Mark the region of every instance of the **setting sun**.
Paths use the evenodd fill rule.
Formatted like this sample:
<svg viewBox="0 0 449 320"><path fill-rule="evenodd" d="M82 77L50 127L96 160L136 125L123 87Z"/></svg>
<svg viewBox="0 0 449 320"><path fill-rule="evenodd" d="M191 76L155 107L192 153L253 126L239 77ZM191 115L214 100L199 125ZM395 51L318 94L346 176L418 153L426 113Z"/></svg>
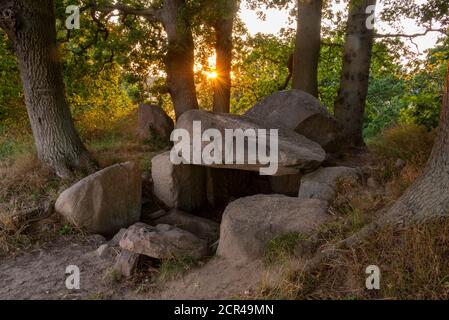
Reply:
<svg viewBox="0 0 449 320"><path fill-rule="evenodd" d="M208 80L209 79L216 79L218 76L217 72L213 71L211 72L206 72Z"/></svg>

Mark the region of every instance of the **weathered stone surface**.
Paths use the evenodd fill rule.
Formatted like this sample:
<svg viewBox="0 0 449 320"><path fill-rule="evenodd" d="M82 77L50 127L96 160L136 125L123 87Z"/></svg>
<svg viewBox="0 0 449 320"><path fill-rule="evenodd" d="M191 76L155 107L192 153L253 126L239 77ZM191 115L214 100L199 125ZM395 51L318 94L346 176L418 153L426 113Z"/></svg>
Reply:
<svg viewBox="0 0 449 320"><path fill-rule="evenodd" d="M290 175L275 177L270 177L270 182L272 191L277 194L281 194L291 196L296 196L299 191L302 174L293 174L295 175Z"/></svg>
<svg viewBox="0 0 449 320"><path fill-rule="evenodd" d="M175 208L191 212L203 206L207 202L206 187L206 169L200 166L186 165L174 165L170 160L170 152L166 152L157 156L152 159L152 175L154 191L154 195L167 205L170 208Z"/></svg>
<svg viewBox="0 0 449 320"><path fill-rule="evenodd" d="M129 277L133 275L134 271L135 271L139 261L140 255L126 250L122 250L120 254L118 255L114 266L114 270L118 272L122 275L126 277Z"/></svg>
<svg viewBox="0 0 449 320"><path fill-rule="evenodd" d="M109 250L110 248L108 244L102 244L95 252L98 256L102 258L106 258L109 254Z"/></svg>
<svg viewBox="0 0 449 320"><path fill-rule="evenodd" d="M141 211L141 175L138 166L128 161L127 163L119 164L106 168L87 177L78 182L68 189L63 192L58 198L55 205L55 210L63 216L68 221L78 227L83 228L90 232L106 235L110 235L116 233L120 228L127 227L139 220Z"/></svg>
<svg viewBox="0 0 449 320"><path fill-rule="evenodd" d="M121 229L120 229L118 233L108 242L108 245L112 247L119 246L120 241L123 237L127 230L128 229L123 228Z"/></svg>
<svg viewBox="0 0 449 320"><path fill-rule="evenodd" d="M220 236L219 245L217 253L218 255L238 263L242 263L262 257L265 252L267 243L274 238L281 235L296 232L304 235L308 235L316 231L319 226L331 220L331 216L327 212L327 204L322 201L314 199L306 200L280 195L258 195L250 197L242 198L229 204L224 213L222 223L220 229Z"/></svg>
<svg viewBox="0 0 449 320"><path fill-rule="evenodd" d="M301 184L298 196L301 199L319 199L328 202L332 201L335 198L337 183L339 179L350 179L357 181L359 177L356 169L345 167L328 167L326 168L322 168L312 173L305 175L301 180Z"/></svg>
<svg viewBox="0 0 449 320"><path fill-rule="evenodd" d="M172 226L162 224L155 227L141 223L137 223L129 228L120 242L120 247L134 253L142 254L153 258L162 259L169 259L177 257L189 257L197 259L204 257L207 253L207 245L206 241L200 239L191 233Z"/></svg>
<svg viewBox="0 0 449 320"><path fill-rule="evenodd" d="M168 141L170 140L170 135L174 128L174 123L172 119L166 114L162 108L156 105L150 105L142 104L139 106L138 117L138 128L139 136L143 139L153 139L155 134L159 138Z"/></svg>
<svg viewBox="0 0 449 320"><path fill-rule="evenodd" d="M285 175L299 173L301 169L309 170L318 167L326 156L325 151L316 143L292 131L279 128L274 128L279 130L278 149L278 172L274 175ZM183 114L177 122L176 129L184 129L189 132L191 139L191 150L193 150L193 124L195 120L201 122L201 136L207 129L214 129L218 130L223 138L222 145L222 151L225 150L225 129L240 129L245 130L254 128L257 135L250 140L255 142L259 137L258 129L272 129L272 127L262 125L255 120L247 117L229 114L222 114L196 110L192 110ZM200 164L211 167L234 169L259 172L261 167L262 169L269 166L261 163L249 164L247 159L244 164L239 164L235 161L236 157L235 145L234 147L234 162L226 164L224 151L221 156L221 164ZM270 131L267 131L267 155L271 155L271 147L269 143ZM191 152L190 159L184 159L194 164L193 152ZM245 158L247 158L248 150L248 143L245 143ZM202 149L211 143L209 142L202 142Z"/></svg>
<svg viewBox="0 0 449 320"><path fill-rule="evenodd" d="M123 236L127 230L128 229L122 228L113 238L106 243L102 244L96 251L95 249L95 254L100 257L106 259L111 257L115 257L114 258L118 255L120 251L119 247L119 243Z"/></svg>
<svg viewBox="0 0 449 320"><path fill-rule="evenodd" d="M251 118L257 119L273 127L286 128L293 130L302 135L318 143L327 151L337 151L341 145L341 128L336 120L320 103L316 98L309 94L300 90L290 90L276 93L266 98L247 111L245 115Z"/></svg>
<svg viewBox="0 0 449 320"><path fill-rule="evenodd" d="M161 224L165 224L177 227L183 230L185 230L193 234L201 239L206 240L209 244L213 243L218 240L219 234L219 224L213 221L200 217L189 214L179 210L173 209L166 215L153 221L157 225Z"/></svg>

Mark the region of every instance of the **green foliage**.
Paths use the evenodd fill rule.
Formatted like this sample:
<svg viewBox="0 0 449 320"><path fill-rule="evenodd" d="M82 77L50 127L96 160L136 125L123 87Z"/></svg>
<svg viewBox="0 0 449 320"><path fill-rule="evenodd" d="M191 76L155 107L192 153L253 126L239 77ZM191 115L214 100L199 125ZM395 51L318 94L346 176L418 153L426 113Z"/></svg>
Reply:
<svg viewBox="0 0 449 320"><path fill-rule="evenodd" d="M296 232L292 232L278 236L273 239L268 243L265 254L265 261L269 264L277 263L281 262L287 258L293 256L296 247L300 241L307 240L307 237L301 234Z"/></svg>
<svg viewBox="0 0 449 320"><path fill-rule="evenodd" d="M121 75L119 67L114 63L97 75L93 75L87 66L85 72L80 73L76 60L66 60L65 71L68 99L72 109L72 115L78 127L83 135L93 135L99 132L111 130L118 121L128 116L135 108L128 97L124 86L120 76Z"/></svg>
<svg viewBox="0 0 449 320"><path fill-rule="evenodd" d="M26 122L26 110L24 106L24 102L17 62L12 51L11 45L6 36L1 30L0 32L0 130L12 127L17 124L19 128L23 128L23 126Z"/></svg>
<svg viewBox="0 0 449 320"><path fill-rule="evenodd" d="M442 103L442 95L449 48L446 40L436 48L429 51L427 58L423 63L417 65L414 69L408 70L401 67L397 56L391 53L392 49L389 45L379 44L375 45L366 109L364 129L364 135L368 142L374 137L379 134L382 129L399 124L414 124L425 127L428 131L438 127L440 110Z"/></svg>
<svg viewBox="0 0 449 320"><path fill-rule="evenodd" d="M90 42L89 35L82 34L82 32L95 32L87 27L74 32L68 42L64 42L61 48L61 54L68 99L76 124L83 135L92 135L99 131L110 130L114 123L134 110L126 90L134 85L126 81L123 71L114 60L105 58L109 52L105 42L98 41L94 46L87 46ZM2 133L0 140L0 159L12 155L27 141L30 133L20 78L18 66L8 40L4 33L0 33L0 129ZM62 20L57 24L62 26ZM61 14L66 14L64 10Z"/></svg>
<svg viewBox="0 0 449 320"><path fill-rule="evenodd" d="M159 280L164 282L175 279L181 276L191 269L197 265L197 261L191 257L186 256L184 257L180 257L164 260L162 262L159 269Z"/></svg>
<svg viewBox="0 0 449 320"><path fill-rule="evenodd" d="M334 102L338 94L342 64L342 45L340 41L332 41L332 44L326 44L322 46L320 56L318 71L318 76L319 98L323 105L327 107L329 111L333 110Z"/></svg>
<svg viewBox="0 0 449 320"><path fill-rule="evenodd" d="M437 127L439 122L439 116L442 103L443 93L445 78L446 67L449 56L449 39L447 39L429 52L428 57L422 69L419 69L407 83L407 93L404 97L404 103L408 105L401 113L401 121L405 123L414 123L425 126L429 130Z"/></svg>
<svg viewBox="0 0 449 320"><path fill-rule="evenodd" d="M74 233L74 229L72 228L73 227L67 224L65 224L60 228L59 233L59 235L64 236L69 235L73 233Z"/></svg>
<svg viewBox="0 0 449 320"><path fill-rule="evenodd" d="M390 126L396 123L404 106L402 99L404 84L402 80L393 76L378 79L372 78L369 87L366 107L364 131L364 136L368 141L379 133L382 129Z"/></svg>
<svg viewBox="0 0 449 320"><path fill-rule="evenodd" d="M133 104L150 101L160 104L169 114L173 113L170 97L167 93L163 60L167 47L167 40L161 24L133 16L95 15L86 6L91 2L86 0L57 0L57 28L68 98L77 125L84 138L113 130L116 123L128 117L134 110ZM364 136L369 141L385 128L398 124L419 124L430 130L438 125L444 80L445 65L449 55L449 43L443 38L438 47L430 51L424 63L417 61L402 68L400 61L405 57L410 58L410 52L401 40L395 39L377 41L374 46L370 81L365 114ZM287 62L294 49L296 29L286 29L275 35L258 34L252 37L248 34L242 22L237 17L234 30L234 57L232 75L233 82L231 106L231 112L241 113L265 97L279 90L285 83L288 73ZM0 141L0 158L14 155L24 143L18 143L18 138L28 142L30 133L17 64L5 34L0 32ZM211 110L213 99L213 80L207 77L207 72L214 71L214 66L210 63L215 39L212 27L214 19L223 16L225 1L211 3L205 0L189 0L183 16L191 21L195 43L195 79L200 108ZM329 23L323 25L323 36L318 75L320 100L331 113L339 88L345 27L345 12L334 12L329 2L325 2L323 16ZM397 18L394 12L413 19L422 24L437 20L444 26L447 20L443 13L447 8L446 1L432 0L423 5L413 1L408 8L402 1L387 1L381 17L384 21L393 22ZM80 5L83 9L81 16L81 29L67 32L64 25L66 16L65 9L68 4ZM250 1L245 2L253 10L268 8L293 9L295 4L291 1ZM122 3L137 7L144 7L150 4L145 0L123 0ZM162 5L162 1L153 1L150 5L157 9ZM291 10L291 19L296 16ZM112 3L105 0L99 3Z"/></svg>
<svg viewBox="0 0 449 320"><path fill-rule="evenodd" d="M294 47L291 37L278 37L271 35L258 34L248 39L246 53L241 62L236 69L237 78L234 82L234 87L232 103L231 107L233 112L238 113L243 112L250 107L265 97L279 90L286 80L288 73L287 63L290 55Z"/></svg>

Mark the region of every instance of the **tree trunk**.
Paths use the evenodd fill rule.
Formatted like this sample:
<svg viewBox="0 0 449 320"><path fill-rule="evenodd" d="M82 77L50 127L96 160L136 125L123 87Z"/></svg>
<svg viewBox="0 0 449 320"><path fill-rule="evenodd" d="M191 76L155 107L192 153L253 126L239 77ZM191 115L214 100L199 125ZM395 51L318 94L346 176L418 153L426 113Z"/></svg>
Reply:
<svg viewBox="0 0 449 320"><path fill-rule="evenodd" d="M290 81L292 77L293 73L293 64L294 54L291 54L287 62L288 74L286 79L283 85L279 87L280 92L281 91L286 89L287 88Z"/></svg>
<svg viewBox="0 0 449 320"><path fill-rule="evenodd" d="M448 66L446 80L446 84L438 134L436 140L431 156L422 176L413 184L385 215L382 220L382 223L399 223L403 224L418 223L441 216L449 216L449 64Z"/></svg>
<svg viewBox="0 0 449 320"><path fill-rule="evenodd" d="M318 65L320 53L321 41L321 28L322 6L322 0L298 0L298 16L297 27L296 46L294 54L293 71L293 88L302 90L317 97L318 95Z"/></svg>
<svg viewBox="0 0 449 320"><path fill-rule="evenodd" d="M220 14L220 18L215 21L214 27L216 34L216 67L217 77L214 81L214 97L213 108L214 112L229 113L230 109L231 83L232 52L233 48L232 38L235 14L237 9L237 0L222 0L223 8L222 7L223 14Z"/></svg>
<svg viewBox="0 0 449 320"><path fill-rule="evenodd" d="M381 229L387 227L401 227L419 224L434 220L440 217L445 217L449 216L449 108L449 62L448 64L446 78L446 83L440 119L440 124L437 137L429 160L423 173L413 184L396 202L392 207L383 212L379 213L379 217L358 232L351 236L330 247L325 248L308 261L302 272L310 273L314 271L321 265L337 257L342 249L354 248L364 242L368 238L375 235Z"/></svg>
<svg viewBox="0 0 449 320"><path fill-rule="evenodd" d="M363 136L363 122L365 106L368 89L374 30L366 27L369 14L365 12L367 7L376 4L376 0L351 0L347 25L346 38L344 48L344 60L339 93L335 103L334 110L336 119L340 122L344 129L344 133L347 138L348 144L356 147L364 145Z"/></svg>
<svg viewBox="0 0 449 320"><path fill-rule="evenodd" d="M185 9L186 5L184 0L165 0L161 15L161 19L168 38L168 50L165 59L168 87L174 106L176 118L179 118L184 112L194 109L198 109L198 104L194 79L194 44L191 27L188 19L185 15Z"/></svg>
<svg viewBox="0 0 449 320"><path fill-rule="evenodd" d="M96 166L77 134L66 98L61 65L59 59L56 37L54 0L21 0L0 1L0 27L6 31L13 44L15 52L19 65L27 109L39 159L55 171L59 177L69 177L76 171L87 173L92 171Z"/></svg>
<svg viewBox="0 0 449 320"><path fill-rule="evenodd" d="M353 247L359 244L378 230L388 226L397 226L401 227L411 225L423 223L433 220L439 217L449 216L449 110L449 64L448 64L445 89L438 133L430 158L423 173L403 195L398 199L394 205L383 213L372 223L365 227L359 232L342 242L339 246Z"/></svg>

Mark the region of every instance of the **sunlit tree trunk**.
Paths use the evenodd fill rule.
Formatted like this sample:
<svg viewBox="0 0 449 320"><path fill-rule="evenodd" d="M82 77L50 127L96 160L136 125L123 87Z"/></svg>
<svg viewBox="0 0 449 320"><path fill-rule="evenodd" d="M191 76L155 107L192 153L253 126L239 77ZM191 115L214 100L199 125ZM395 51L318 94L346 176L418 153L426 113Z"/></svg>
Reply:
<svg viewBox="0 0 449 320"><path fill-rule="evenodd" d="M71 175L76 171L91 172L96 166L77 134L66 98L61 65L59 60L56 36L54 0L1 0L0 5L0 27L6 31L13 44L14 50L19 64L26 105L39 159L46 165L53 169L59 177L66 177Z"/></svg>
<svg viewBox="0 0 449 320"><path fill-rule="evenodd" d="M318 65L320 53L321 39L322 0L298 0L298 10L297 29L296 44L293 62L293 88L302 90L315 96L318 96Z"/></svg>
<svg viewBox="0 0 449 320"><path fill-rule="evenodd" d="M235 15L237 11L237 0L221 0L220 4L222 4L219 16L221 16L215 22L214 27L216 35L216 43L215 47L217 56L216 61L216 67L217 77L214 81L214 97L213 108L214 112L229 113L230 109L231 83L232 52L233 48L232 38Z"/></svg>
<svg viewBox="0 0 449 320"><path fill-rule="evenodd" d="M376 0L351 0L347 25L346 38L344 48L344 58L339 93L334 105L335 117L342 125L349 145L356 146L363 146L363 123L366 99L368 90L370 68L373 42L374 30L367 28L367 22L369 18L369 13L367 13L367 7L376 4Z"/></svg>

